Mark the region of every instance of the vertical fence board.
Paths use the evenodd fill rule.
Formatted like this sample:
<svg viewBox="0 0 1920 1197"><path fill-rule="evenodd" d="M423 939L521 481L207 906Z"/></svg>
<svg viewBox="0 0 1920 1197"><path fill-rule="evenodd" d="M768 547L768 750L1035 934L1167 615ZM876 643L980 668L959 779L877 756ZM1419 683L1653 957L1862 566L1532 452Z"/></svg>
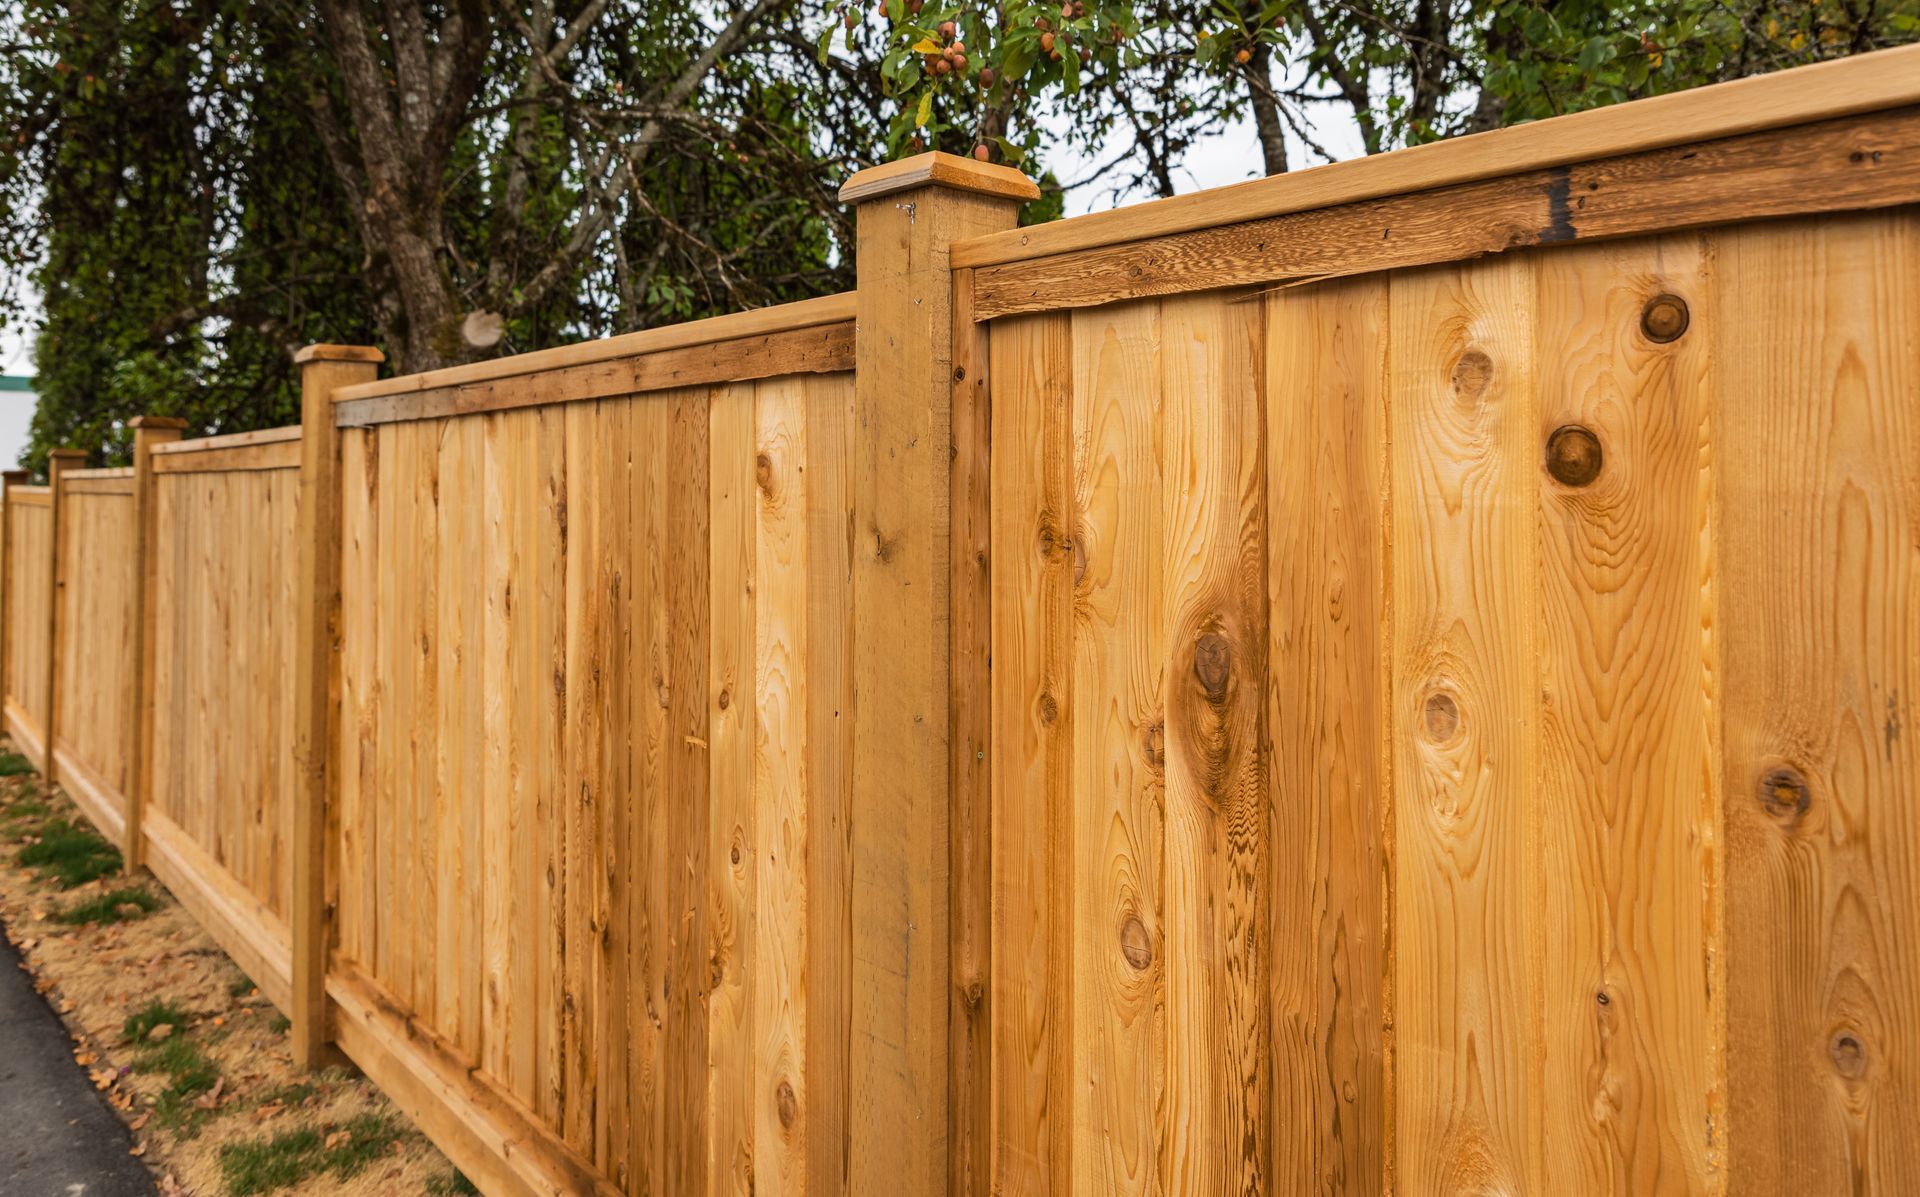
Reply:
<svg viewBox="0 0 1920 1197"><path fill-rule="evenodd" d="M1718 402L1724 685L1730 1190L1736 1192L1920 1192L1920 920L1920 751L1912 705L1920 689L1920 458L1920 222L1907 213L1745 227L1713 234L1719 273L1713 319L1721 344Z"/></svg>
<svg viewBox="0 0 1920 1197"><path fill-rule="evenodd" d="M1682 237L1620 246L1577 247L1539 259L1535 303L1540 414L1535 435L1550 466L1541 476L1541 855L1548 878L1543 989L1547 1092L1564 1095L1549 1106L1544 1135L1557 1183L1597 1192L1697 1193L1709 1187L1714 1037L1708 1001L1709 898L1714 837L1708 726L1711 710L1707 589L1706 384L1713 330L1700 320L1675 343L1656 343L1642 330L1644 308L1658 296L1674 294L1705 308L1710 292L1698 239ZM1598 470L1571 456L1588 435L1598 439Z"/></svg>
<svg viewBox="0 0 1920 1197"><path fill-rule="evenodd" d="M1162 894L1167 635L1162 406L1153 385L1160 376L1158 304L1147 302L1072 316L1076 526L1072 537L1076 580L1071 692L1074 705L1071 779L1074 1009L1072 1028L1073 1155L1076 1191L1121 1196L1163 1192L1158 1095L1165 1085L1166 1007Z"/></svg>
<svg viewBox="0 0 1920 1197"><path fill-rule="evenodd" d="M749 1093L754 1145L752 1175L754 1193L775 1197L805 1193L804 1152L810 1126L811 1094L805 1036L809 973L806 954L807 876L806 842L812 833L810 747L806 717L812 697L807 669L807 580L812 564L809 557L806 394L800 379L778 379L754 383L754 566L752 571L755 720L753 820L755 977L752 1008L752 1086Z"/></svg>
<svg viewBox="0 0 1920 1197"><path fill-rule="evenodd" d="M1368 277L1272 295L1266 301L1267 492L1269 637L1266 709L1272 750L1271 859L1271 1178L1274 1193L1373 1192L1385 1190L1387 1093L1385 884L1391 741L1386 733L1388 661L1387 282Z"/></svg>
<svg viewBox="0 0 1920 1197"><path fill-rule="evenodd" d="M755 526L757 506L754 386L750 384L715 389L711 403L712 582L711 625L714 642L710 665L712 845L714 888L711 933L714 946L713 988L709 1011L710 1184L715 1194L752 1193L755 1180L755 1052L753 1015L756 989L756 889L765 857L758 847L755 800L756 721L760 680L757 672L754 618L758 583Z"/></svg>
<svg viewBox="0 0 1920 1197"><path fill-rule="evenodd" d="M1047 315L996 324L991 345L996 449L992 463L993 539L998 546L993 592L993 869L995 882L992 1023L994 1183L998 1191L1056 1197L1071 1193L1072 910L1071 841L1074 519L1071 462L1073 360L1069 317Z"/></svg>
<svg viewBox="0 0 1920 1197"><path fill-rule="evenodd" d="M1266 641L1264 506L1256 305L1217 295L1166 301L1161 315L1162 379L1166 426L1165 534L1168 637L1164 915L1168 1028L1166 1182L1171 1192L1263 1192L1265 1036L1261 974L1267 948L1259 895L1266 786L1261 713Z"/></svg>
<svg viewBox="0 0 1920 1197"><path fill-rule="evenodd" d="M1545 1190L1536 1127L1544 1112L1540 1089L1538 824L1532 796L1537 774L1536 525L1537 469L1531 324L1532 262L1519 258L1397 275L1392 280L1390 354L1393 376L1393 734L1396 745L1394 940L1397 1183L1411 1194L1488 1187L1512 1192Z"/></svg>

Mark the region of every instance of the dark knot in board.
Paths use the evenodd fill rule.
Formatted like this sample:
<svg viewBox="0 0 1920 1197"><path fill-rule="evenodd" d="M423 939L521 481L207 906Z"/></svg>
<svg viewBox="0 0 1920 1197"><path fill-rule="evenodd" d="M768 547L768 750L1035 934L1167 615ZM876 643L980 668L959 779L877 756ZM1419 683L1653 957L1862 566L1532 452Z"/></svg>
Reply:
<svg viewBox="0 0 1920 1197"><path fill-rule="evenodd" d="M1671 343L1684 334L1690 325L1690 310L1685 300L1673 294L1663 293L1650 298L1642 309L1641 326L1646 338L1657 343Z"/></svg>
<svg viewBox="0 0 1920 1197"><path fill-rule="evenodd" d="M1762 806L1771 817L1784 823L1797 823L1810 809L1810 788L1805 777L1794 767L1782 765L1769 770L1761 777L1757 793Z"/></svg>
<svg viewBox="0 0 1920 1197"><path fill-rule="evenodd" d="M1231 668L1231 650L1226 638L1218 632L1208 632L1200 637L1195 645L1194 672L1209 702L1218 705L1225 700Z"/></svg>
<svg viewBox="0 0 1920 1197"><path fill-rule="evenodd" d="M1598 438L1588 428L1569 424L1556 429L1549 437L1546 449L1546 468L1555 480L1568 487L1585 487L1597 479L1603 464L1603 452Z"/></svg>

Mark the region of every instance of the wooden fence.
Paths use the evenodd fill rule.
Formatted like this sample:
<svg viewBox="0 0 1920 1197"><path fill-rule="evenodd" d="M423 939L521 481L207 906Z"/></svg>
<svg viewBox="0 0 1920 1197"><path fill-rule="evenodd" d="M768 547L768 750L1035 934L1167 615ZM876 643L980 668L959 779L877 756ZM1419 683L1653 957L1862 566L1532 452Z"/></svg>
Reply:
<svg viewBox="0 0 1920 1197"><path fill-rule="evenodd" d="M857 293L417 376L380 379L372 350L310 347L301 428L191 442L144 422L131 474L57 461L51 489L6 483L0 657L10 732L179 896L290 1016L303 1063L343 1050L489 1194L1911 1193L1920 1177L1920 749L1911 730L1920 663L1920 50L1900 50L1030 229L1013 223L1032 186L1012 171L931 155L861 173L842 192L860 207Z"/></svg>

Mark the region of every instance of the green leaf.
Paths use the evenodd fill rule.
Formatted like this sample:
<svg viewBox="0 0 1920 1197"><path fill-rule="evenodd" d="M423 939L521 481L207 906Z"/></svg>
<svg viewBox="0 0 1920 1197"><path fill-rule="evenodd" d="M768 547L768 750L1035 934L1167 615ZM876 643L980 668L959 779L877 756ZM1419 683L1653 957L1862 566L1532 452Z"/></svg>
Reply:
<svg viewBox="0 0 1920 1197"><path fill-rule="evenodd" d="M931 118L933 105L933 91L929 89L923 92L916 115L915 123L916 127L925 127Z"/></svg>

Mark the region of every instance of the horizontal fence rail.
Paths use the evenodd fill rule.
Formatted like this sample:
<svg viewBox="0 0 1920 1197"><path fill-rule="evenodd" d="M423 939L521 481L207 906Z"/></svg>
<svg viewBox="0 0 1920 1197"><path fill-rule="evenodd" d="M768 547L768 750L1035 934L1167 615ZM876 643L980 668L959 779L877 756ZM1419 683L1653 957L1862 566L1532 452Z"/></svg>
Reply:
<svg viewBox="0 0 1920 1197"><path fill-rule="evenodd" d="M89 469L57 452L44 488L12 471L0 489L0 671L8 734L128 856L157 875L284 1012L301 1065L351 1060L488 1194L1736 1193L1920 1192L1920 742L1910 731L1920 657L1920 50L1907 48L1027 229L1015 222L1034 185L1012 170L931 154L855 175L858 292L410 376L381 378L375 349L305 348L300 426L182 441L178 420L137 420L132 469Z"/></svg>

